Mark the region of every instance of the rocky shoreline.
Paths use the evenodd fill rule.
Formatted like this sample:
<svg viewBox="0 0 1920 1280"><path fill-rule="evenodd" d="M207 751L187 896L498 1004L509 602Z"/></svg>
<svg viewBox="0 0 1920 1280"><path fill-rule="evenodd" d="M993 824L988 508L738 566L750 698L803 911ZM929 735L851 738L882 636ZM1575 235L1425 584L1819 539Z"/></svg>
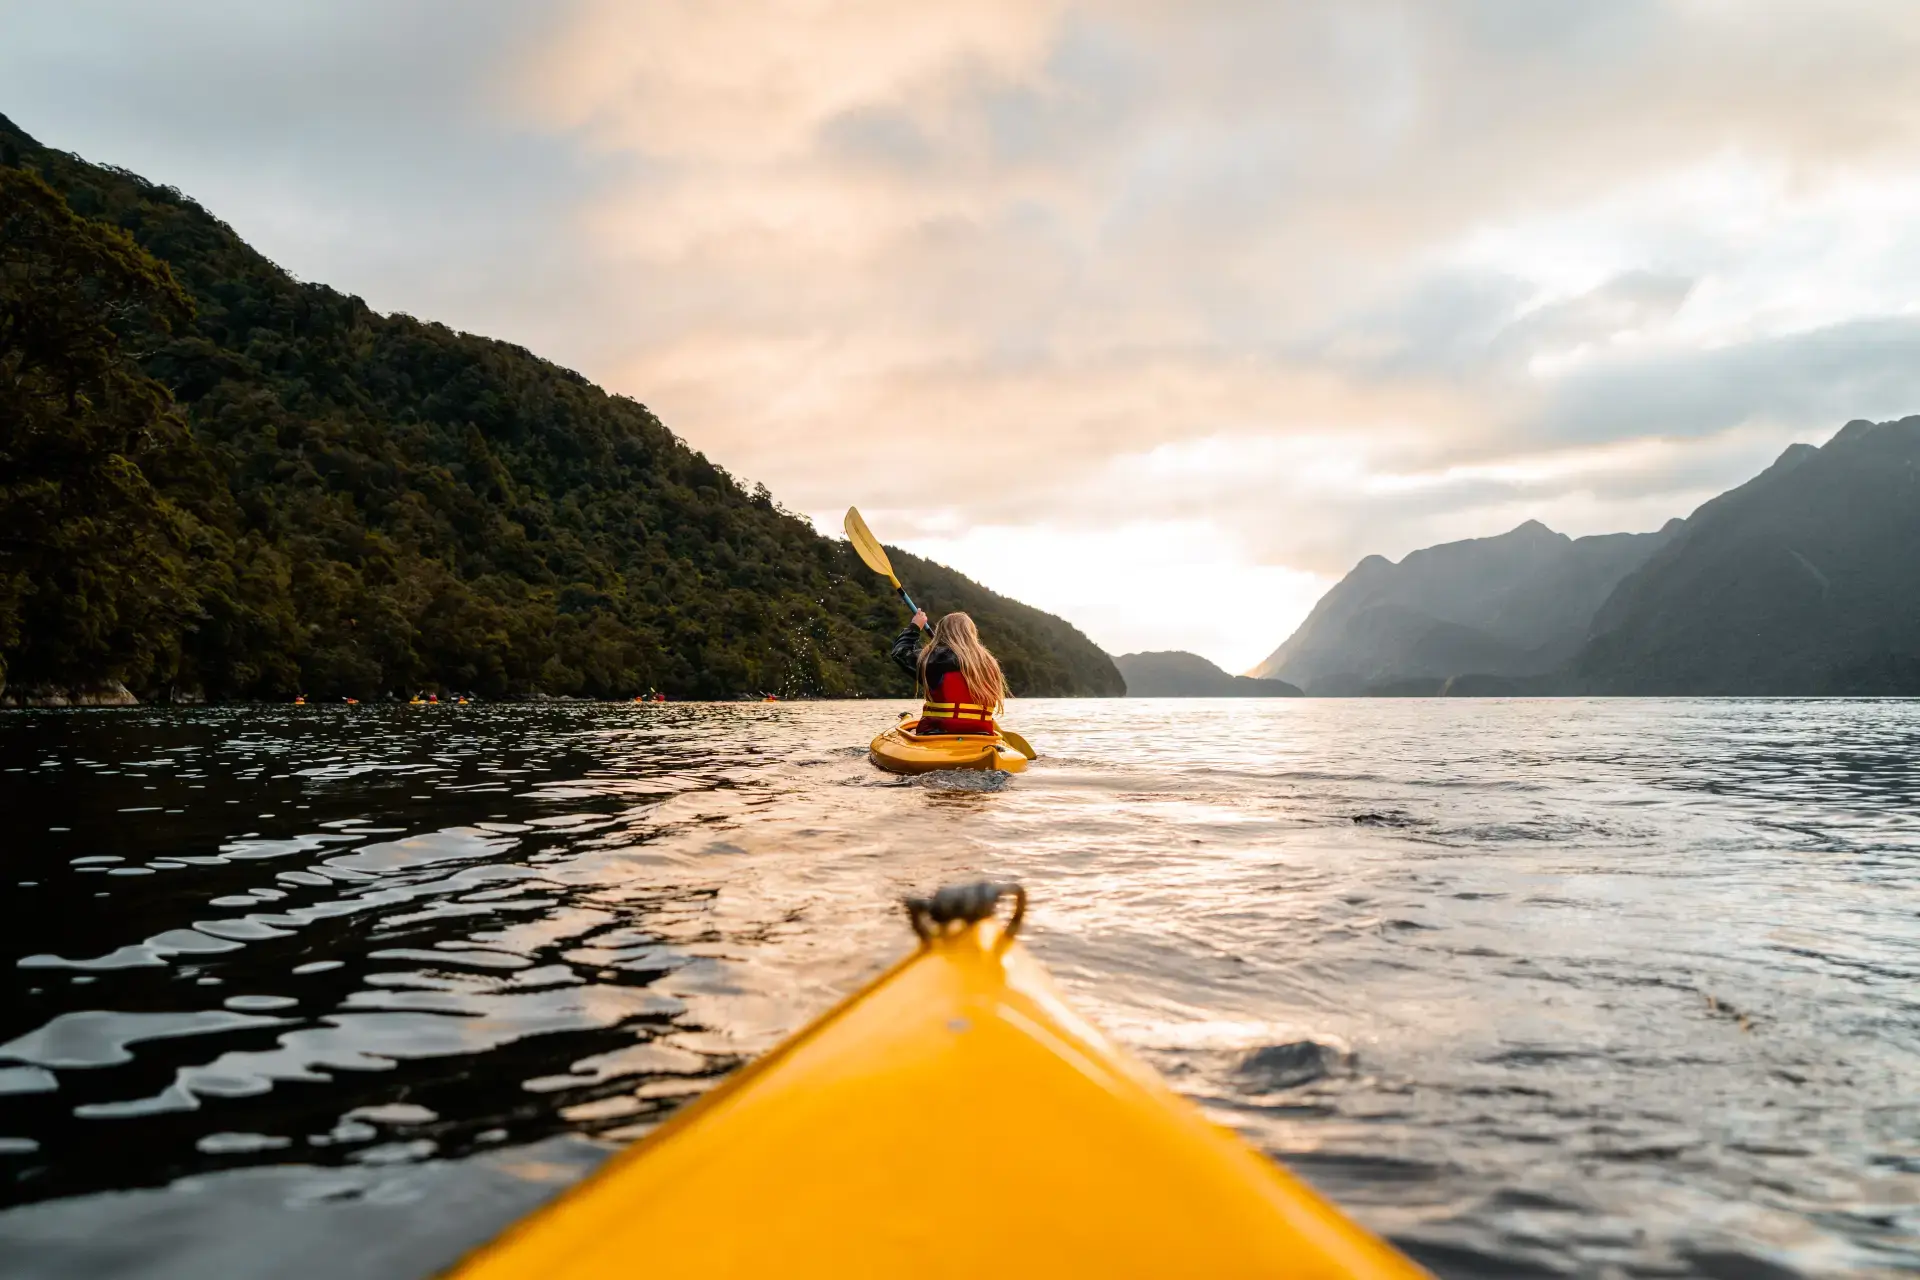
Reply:
<svg viewBox="0 0 1920 1280"><path fill-rule="evenodd" d="M77 707L124 707L141 705L141 700L119 681L110 681L102 684L68 688L48 686L29 686L12 689L0 684L0 708L9 709Z"/></svg>

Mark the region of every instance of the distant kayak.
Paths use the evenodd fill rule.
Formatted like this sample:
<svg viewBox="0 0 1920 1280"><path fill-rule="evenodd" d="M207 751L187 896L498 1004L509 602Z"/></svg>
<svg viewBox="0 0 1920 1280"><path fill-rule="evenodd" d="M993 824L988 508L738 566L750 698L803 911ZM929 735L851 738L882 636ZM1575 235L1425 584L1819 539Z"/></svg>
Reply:
<svg viewBox="0 0 1920 1280"><path fill-rule="evenodd" d="M968 734L921 735L915 732L919 720L909 719L875 737L870 744L870 758L875 765L890 772L912 775L943 770L998 770L1011 773L1023 771L1028 761L1000 735Z"/></svg>
<svg viewBox="0 0 1920 1280"><path fill-rule="evenodd" d="M605 1280L633 1276L993 1276L1418 1277L1427 1273L1226 1130L1216 1126L1076 1015L1015 937L1026 898L1016 885L962 885L907 905L921 946L883 975L685 1109L570 1192L522 1221L449 1273L458 1280ZM1004 927L993 911L1007 897L1018 904Z"/></svg>

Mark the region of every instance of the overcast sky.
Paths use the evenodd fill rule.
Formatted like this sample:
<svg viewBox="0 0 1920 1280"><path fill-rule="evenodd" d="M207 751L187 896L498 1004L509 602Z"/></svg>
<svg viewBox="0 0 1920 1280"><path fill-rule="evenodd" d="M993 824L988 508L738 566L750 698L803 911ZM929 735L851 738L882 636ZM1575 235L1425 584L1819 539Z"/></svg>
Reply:
<svg viewBox="0 0 1920 1280"><path fill-rule="evenodd" d="M881 537L953 564L991 587L1066 615L1109 651L1186 647L1239 671L1264 657L1354 560L1541 521L1572 534L1651 529L1760 469L1792 440L1821 441L1846 420L1920 413L1920 9L1912 0L1440 0L1062 5L1043 0L519 3L502 0L0 0L0 110L42 141L182 188L288 270L399 310L519 343L646 403L690 443L832 530L855 502Z"/></svg>

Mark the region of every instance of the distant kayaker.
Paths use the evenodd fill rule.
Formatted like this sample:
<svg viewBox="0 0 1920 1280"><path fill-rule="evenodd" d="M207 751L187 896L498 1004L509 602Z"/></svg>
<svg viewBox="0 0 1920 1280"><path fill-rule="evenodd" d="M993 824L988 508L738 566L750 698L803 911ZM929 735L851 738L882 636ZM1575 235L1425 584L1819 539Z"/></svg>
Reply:
<svg viewBox="0 0 1920 1280"><path fill-rule="evenodd" d="M925 699L917 732L925 734L995 734L994 716L1002 709L1007 690L1000 664L980 641L976 626L965 612L948 613L933 626L931 642L922 649L919 642L928 617L920 610L892 645L892 658L917 679Z"/></svg>

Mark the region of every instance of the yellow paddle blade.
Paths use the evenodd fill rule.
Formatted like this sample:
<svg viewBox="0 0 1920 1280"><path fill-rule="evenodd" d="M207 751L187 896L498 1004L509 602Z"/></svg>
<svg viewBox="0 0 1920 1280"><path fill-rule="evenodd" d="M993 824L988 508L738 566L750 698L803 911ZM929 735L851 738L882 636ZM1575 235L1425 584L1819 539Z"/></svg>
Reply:
<svg viewBox="0 0 1920 1280"><path fill-rule="evenodd" d="M1022 735L1001 727L999 733L1002 739L1028 760L1034 760L1038 758L1037 753Z"/></svg>
<svg viewBox="0 0 1920 1280"><path fill-rule="evenodd" d="M860 558L874 571L888 578L889 582L897 589L900 585L891 568L890 562L881 545L872 533L855 507L849 507L844 523L845 532Z"/></svg>

